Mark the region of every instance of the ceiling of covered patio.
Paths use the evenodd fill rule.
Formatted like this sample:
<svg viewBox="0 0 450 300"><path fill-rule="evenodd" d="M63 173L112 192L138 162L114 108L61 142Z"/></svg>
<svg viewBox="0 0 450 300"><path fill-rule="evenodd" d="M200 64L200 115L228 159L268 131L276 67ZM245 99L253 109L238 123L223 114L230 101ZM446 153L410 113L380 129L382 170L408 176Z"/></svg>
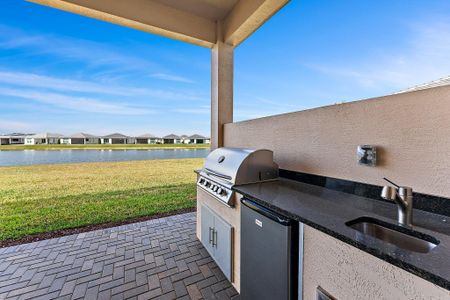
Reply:
<svg viewBox="0 0 450 300"><path fill-rule="evenodd" d="M290 0L162 0L132 0L122 1L100 0L29 0L29 1L117 24L183 41L205 47L211 48L219 40L236 47L286 4Z"/></svg>

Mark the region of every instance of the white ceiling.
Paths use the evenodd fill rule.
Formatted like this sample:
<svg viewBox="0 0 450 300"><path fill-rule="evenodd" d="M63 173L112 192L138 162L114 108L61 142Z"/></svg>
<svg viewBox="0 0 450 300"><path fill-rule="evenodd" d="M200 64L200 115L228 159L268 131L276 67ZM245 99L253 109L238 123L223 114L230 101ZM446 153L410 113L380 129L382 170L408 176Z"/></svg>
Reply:
<svg viewBox="0 0 450 300"><path fill-rule="evenodd" d="M206 18L210 20L221 20L229 13L239 0L148 0L174 8L188 12L201 17Z"/></svg>

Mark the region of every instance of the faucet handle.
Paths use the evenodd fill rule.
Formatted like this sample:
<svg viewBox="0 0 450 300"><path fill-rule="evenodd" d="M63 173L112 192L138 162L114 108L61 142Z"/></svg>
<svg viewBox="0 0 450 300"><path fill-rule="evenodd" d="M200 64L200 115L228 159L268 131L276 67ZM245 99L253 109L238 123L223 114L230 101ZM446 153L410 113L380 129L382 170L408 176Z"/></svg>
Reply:
<svg viewBox="0 0 450 300"><path fill-rule="evenodd" d="M397 195L397 189L391 186L384 186L382 190L381 197L386 200L394 201L396 199Z"/></svg>
<svg viewBox="0 0 450 300"><path fill-rule="evenodd" d="M400 188L400 186L395 183L394 182L390 180L385 177L383 177L384 180L398 188Z"/></svg>
<svg viewBox="0 0 450 300"><path fill-rule="evenodd" d="M403 186L398 189L399 196L400 195L402 197L412 197L413 195L413 191L411 187L403 187Z"/></svg>

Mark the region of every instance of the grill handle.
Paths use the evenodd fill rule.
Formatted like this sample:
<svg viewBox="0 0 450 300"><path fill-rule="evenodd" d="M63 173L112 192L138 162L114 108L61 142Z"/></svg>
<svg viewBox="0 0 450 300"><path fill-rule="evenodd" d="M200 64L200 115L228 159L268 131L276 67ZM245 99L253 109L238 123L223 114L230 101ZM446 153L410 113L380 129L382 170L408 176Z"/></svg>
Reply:
<svg viewBox="0 0 450 300"><path fill-rule="evenodd" d="M209 175L211 175L221 178L229 180L233 179L232 178L231 176L225 175L212 170L208 168L205 168L205 172Z"/></svg>

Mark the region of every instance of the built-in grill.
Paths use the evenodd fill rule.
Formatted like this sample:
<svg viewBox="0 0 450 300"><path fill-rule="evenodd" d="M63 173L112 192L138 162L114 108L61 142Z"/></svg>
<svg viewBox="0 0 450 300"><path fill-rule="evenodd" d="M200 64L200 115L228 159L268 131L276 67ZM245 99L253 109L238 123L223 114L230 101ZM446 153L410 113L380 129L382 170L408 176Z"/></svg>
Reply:
<svg viewBox="0 0 450 300"><path fill-rule="evenodd" d="M203 168L199 173L197 185L218 200L229 206L234 206L234 200L232 186L265 181L274 179L278 177L278 166L273 160L273 151L262 149L257 150L253 149L231 148L218 148L210 153L207 157Z"/></svg>

